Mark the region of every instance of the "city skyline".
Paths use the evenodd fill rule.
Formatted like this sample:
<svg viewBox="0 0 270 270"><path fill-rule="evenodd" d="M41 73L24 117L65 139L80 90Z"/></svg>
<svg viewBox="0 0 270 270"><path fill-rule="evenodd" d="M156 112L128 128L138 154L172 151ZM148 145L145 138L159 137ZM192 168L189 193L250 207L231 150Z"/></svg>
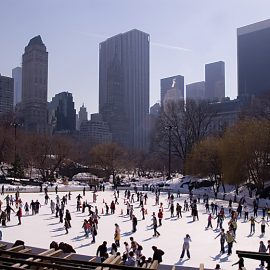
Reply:
<svg viewBox="0 0 270 270"><path fill-rule="evenodd" d="M160 99L160 79L179 74L185 76L185 85L199 81L204 80L204 65L216 61L224 61L226 66L226 95L234 99L237 95L237 29L246 25L261 21L269 18L268 12L270 5L269 1L261 1L260 6L252 1L226 1L226 3L214 3L210 1L185 3L181 1L172 1L165 3L161 1L127 1L116 1L112 3L108 1L81 1L76 5L70 1L60 1L56 3L50 0L45 2L29 0L22 3L16 0L1 4L1 13L0 22L8 31L3 31L0 47L0 74L11 77L13 68L21 65L23 50L28 41L36 35L41 35L42 39L46 45L49 56L48 101L56 94L66 89L73 94L77 112L80 106L84 103L89 113L97 112L99 100L98 78L98 57L99 43L112 36L123 33L135 28L150 34L150 106Z"/></svg>

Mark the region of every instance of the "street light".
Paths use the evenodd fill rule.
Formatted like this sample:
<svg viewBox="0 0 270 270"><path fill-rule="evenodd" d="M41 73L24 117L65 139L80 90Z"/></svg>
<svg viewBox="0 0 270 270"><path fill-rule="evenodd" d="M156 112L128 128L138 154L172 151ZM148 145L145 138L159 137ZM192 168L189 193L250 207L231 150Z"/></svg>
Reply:
<svg viewBox="0 0 270 270"><path fill-rule="evenodd" d="M172 140L171 136L171 132L173 127L170 125L166 128L169 132L169 147L168 152L169 150L168 165L168 173L167 180L170 180L171 178L171 140Z"/></svg>
<svg viewBox="0 0 270 270"><path fill-rule="evenodd" d="M16 165L17 159L17 149L16 145L17 137L17 127L21 125L20 124L16 122L12 122L14 123L9 124L14 127L14 180L15 182L15 178L17 171L17 163Z"/></svg>

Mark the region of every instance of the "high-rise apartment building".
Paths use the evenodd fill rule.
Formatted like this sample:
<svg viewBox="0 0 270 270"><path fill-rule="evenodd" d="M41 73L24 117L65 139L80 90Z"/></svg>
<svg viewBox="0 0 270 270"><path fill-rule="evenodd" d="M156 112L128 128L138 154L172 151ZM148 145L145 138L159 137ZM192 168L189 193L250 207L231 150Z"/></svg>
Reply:
<svg viewBox="0 0 270 270"><path fill-rule="evenodd" d="M112 141L112 134L109 127L108 123L104 122L101 115L99 114L91 114L91 120L89 121L84 121L81 123L80 134L80 138L89 143L90 146L94 146L98 144L104 144L111 143Z"/></svg>
<svg viewBox="0 0 270 270"><path fill-rule="evenodd" d="M53 133L71 133L75 131L76 127L76 111L74 107L73 97L71 93L67 92L62 92L54 96L48 106L49 110L49 114L50 124L51 124L53 129Z"/></svg>
<svg viewBox="0 0 270 270"><path fill-rule="evenodd" d="M203 81L199 82L197 82L186 85L186 100L187 100L191 99L197 101L206 99L205 98L205 82Z"/></svg>
<svg viewBox="0 0 270 270"><path fill-rule="evenodd" d="M80 108L78 115L78 123L77 130L80 130L81 123L84 121L87 121L88 119L88 115L86 107L85 108L84 103Z"/></svg>
<svg viewBox="0 0 270 270"><path fill-rule="evenodd" d="M160 80L161 90L161 105L162 107L166 107L166 103L168 103L171 101L176 101L178 100L183 101L184 99L184 77L180 75L176 75L176 76L165 78Z"/></svg>
<svg viewBox="0 0 270 270"><path fill-rule="evenodd" d="M13 104L14 86L14 82L13 78L8 77L0 75L0 114L11 113L13 112Z"/></svg>
<svg viewBox="0 0 270 270"><path fill-rule="evenodd" d="M12 70L12 77L14 80L14 106L22 101L22 69L21 67L17 67L13 69Z"/></svg>
<svg viewBox="0 0 270 270"><path fill-rule="evenodd" d="M205 98L210 101L220 101L224 99L225 97L225 64L222 60L217 62L211 63L205 65Z"/></svg>
<svg viewBox="0 0 270 270"><path fill-rule="evenodd" d="M22 106L24 122L24 128L28 131L39 133L46 133L48 127L47 104L47 94L48 72L48 53L44 44L40 36L36 36L30 40L28 44L25 48L25 51L22 57Z"/></svg>
<svg viewBox="0 0 270 270"><path fill-rule="evenodd" d="M263 21L246 26L237 29L237 49L238 71L238 95L240 98L247 97L258 96L262 95L267 92L270 93L270 19Z"/></svg>
<svg viewBox="0 0 270 270"><path fill-rule="evenodd" d="M114 36L100 43L99 52L99 112L102 114L104 121L108 123L112 133L112 137L113 141L132 149L142 150L147 151L148 147L148 129L149 99L149 35L138 30L134 29L125 33Z"/></svg>

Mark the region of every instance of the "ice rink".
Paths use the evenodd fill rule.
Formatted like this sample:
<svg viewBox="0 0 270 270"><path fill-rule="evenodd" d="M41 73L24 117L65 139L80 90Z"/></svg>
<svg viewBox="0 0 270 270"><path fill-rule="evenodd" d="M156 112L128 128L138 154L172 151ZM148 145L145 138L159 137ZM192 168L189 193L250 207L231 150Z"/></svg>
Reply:
<svg viewBox="0 0 270 270"><path fill-rule="evenodd" d="M13 242L18 239L23 240L26 245L39 247L48 248L52 241L61 242L66 242L72 245L78 254L95 255L98 247L105 239L108 243L109 248L114 241L114 224L118 223L121 229L120 252L124 251L123 241L130 242L129 237L133 236L138 243L143 246L142 254L147 257L151 257L153 253L151 247L154 245L166 252L163 258L163 264L180 265L198 267L200 263L204 263L206 268L213 269L217 263L221 264L222 269L238 269L237 265L233 267L231 265L238 260L235 250L258 251L259 245L259 241L262 240L266 243L270 238L270 227L266 226L266 232L265 236L261 236L260 229L260 225L256 223L256 231L254 235L250 235L250 224L243 221L243 217L238 220L238 227L236 235L236 242L233 246L233 253L230 257L226 254L220 255L220 248L219 239L214 239L220 230L215 230L217 220L213 220L213 229L206 230L207 220L208 215L202 202L198 204L199 216L199 221L193 222L190 212L183 212L183 218L178 219L175 217L171 218L171 214L168 208L167 193L161 193L160 200L164 206L164 212L163 225L157 228L161 237L153 237L152 218L152 212L158 212L159 206L155 206L155 194L148 191L148 200L145 206L147 213L145 220L142 220L142 215L139 206L139 202L133 203L134 207L134 213L138 220L137 232L132 233L132 223L130 219L126 214L126 206L124 203L124 190L120 191L119 205L116 205L116 213L113 215L107 215L101 214L102 208L105 213L105 201L109 206L114 197L112 191L108 190L104 192L98 191L97 203L93 203L93 191L86 191L86 196L82 198L93 206L97 205L100 216L98 227L98 233L95 244L91 244L92 237L86 238L82 227L83 221L88 215L88 210L84 213L76 211L76 197L80 192L72 192L72 196L65 209L69 209L72 217L71 223L72 227L67 235L62 223L59 223L59 219L52 215L49 204L44 206L44 193L20 193L23 203L38 199L42 205L39 214L32 216L30 211L30 215L26 217L23 210L22 225L18 225L18 220L13 212L11 216L11 221L7 223L7 227L1 226L3 237L3 241ZM182 248L183 239L186 234L190 234L192 241L190 246L191 260L184 256L184 260L180 260L180 256ZM251 260L245 259L245 265L247 269L261 269L259 266L260 262ZM183 208L183 201L188 198L187 195L181 195L178 199L175 194L175 205L178 201ZM217 200L218 205L223 205L226 209L228 205L227 201ZM55 200L57 194L49 192L50 199ZM226 218L223 224L227 230L229 218ZM59 192L60 199L66 192ZM2 202L4 202L5 194L0 197ZM16 211L15 204L12 208ZM258 216L257 221L262 219ZM261 211L259 211L259 216L261 216Z"/></svg>

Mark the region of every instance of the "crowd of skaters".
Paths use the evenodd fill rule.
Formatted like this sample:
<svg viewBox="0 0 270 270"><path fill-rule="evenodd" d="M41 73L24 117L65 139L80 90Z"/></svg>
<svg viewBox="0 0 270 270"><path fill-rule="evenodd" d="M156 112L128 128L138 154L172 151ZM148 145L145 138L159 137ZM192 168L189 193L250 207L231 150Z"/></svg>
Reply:
<svg viewBox="0 0 270 270"><path fill-rule="evenodd" d="M227 242L227 254L231 256L233 244L236 242L237 222L240 218L245 222L250 223L250 233L252 236L255 232L255 223L261 224L261 233L263 236L270 220L270 207L266 204L262 209L258 218L258 199L254 200L252 211L243 197L239 202L235 209L230 198L227 208L225 205L218 205L216 201L210 202L208 194L195 196L191 192L189 198L183 201L183 208L179 202L175 202L175 195L169 191L167 201L167 208L170 212L170 218L182 219L182 212L190 212L194 222L199 219L198 210L198 204L203 203L205 206L205 211L208 215L206 229L213 229L213 220L217 220L215 231L218 233L215 238L220 238L220 253L225 254L225 245ZM6 222L10 222L10 215L13 211L18 218L18 225L21 225L22 209L25 209L25 215L29 215L30 209L33 215L37 215L42 204L37 200L23 203L20 198L18 190L13 199L13 195L8 195L4 198L5 204L0 200L0 218L2 226L6 226ZM100 217L97 205L93 206L84 198L87 190L83 188L83 196L80 195L76 196L76 210L84 213L88 208L89 217L81 222L84 230L86 238L92 237L91 243L95 243L98 232L98 221ZM48 189L44 187L44 205L50 204L51 213L57 218L59 217L59 223L62 223L67 233L71 226L71 215L68 209L64 209L72 196L71 191L59 198L58 189L56 185L55 189L56 197L51 199L48 194ZM121 209L121 215L125 215L129 216L132 223L132 233L137 231L138 220L134 212L134 203L139 205L143 221L147 212L147 208L148 196L147 192L139 192L135 186L134 190L125 190L123 199L126 206L126 215ZM131 249L126 241L124 242L125 249L122 256L128 266L134 260L136 265L140 265L141 259L144 263L152 261L144 256L142 250L142 246L137 244L131 243ZM153 237L159 237L160 233L157 228L163 225L162 221L164 216L164 206L160 199L160 189L157 188L153 190L155 193L155 204L158 210L151 215L151 225L153 229ZM102 215L115 214L116 207L119 203L119 190L115 190L113 194L114 198L109 204L103 200L104 206L104 213L102 208ZM121 233L119 224L115 224L114 242L111 246L111 251L119 254ZM190 246L191 238L188 233L184 238L181 256L181 260L186 253L188 258L190 258ZM266 245L260 240L258 251L263 253L270 252L270 239ZM104 191L104 185L93 190L93 203L97 202L97 190ZM165 252L153 245L154 254L157 249L160 254ZM229 218L227 230L223 227L224 221ZM177 192L177 198L180 197L180 192ZM2 187L2 195L5 194ZM263 260L260 266L264 266Z"/></svg>

